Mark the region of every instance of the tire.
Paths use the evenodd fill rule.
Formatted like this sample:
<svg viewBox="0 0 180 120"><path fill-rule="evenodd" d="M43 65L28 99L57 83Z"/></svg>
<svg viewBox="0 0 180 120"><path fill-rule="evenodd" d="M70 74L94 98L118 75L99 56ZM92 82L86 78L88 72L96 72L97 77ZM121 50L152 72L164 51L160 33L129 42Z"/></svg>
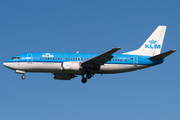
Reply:
<svg viewBox="0 0 180 120"><path fill-rule="evenodd" d="M87 74L86 77L88 79L89 79L93 76L91 74Z"/></svg>
<svg viewBox="0 0 180 120"><path fill-rule="evenodd" d="M24 79L26 78L24 74L21 78Z"/></svg>
<svg viewBox="0 0 180 120"><path fill-rule="evenodd" d="M82 78L82 83L86 83L87 81L87 79L86 78Z"/></svg>

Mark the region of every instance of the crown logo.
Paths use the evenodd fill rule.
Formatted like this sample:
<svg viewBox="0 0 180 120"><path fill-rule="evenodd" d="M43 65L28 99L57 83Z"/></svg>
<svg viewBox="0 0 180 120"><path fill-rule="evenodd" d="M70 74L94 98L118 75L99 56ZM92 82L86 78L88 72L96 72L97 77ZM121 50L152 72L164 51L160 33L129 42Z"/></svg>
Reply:
<svg viewBox="0 0 180 120"><path fill-rule="evenodd" d="M150 42L148 43L152 44L156 44L157 41L153 39L148 41Z"/></svg>

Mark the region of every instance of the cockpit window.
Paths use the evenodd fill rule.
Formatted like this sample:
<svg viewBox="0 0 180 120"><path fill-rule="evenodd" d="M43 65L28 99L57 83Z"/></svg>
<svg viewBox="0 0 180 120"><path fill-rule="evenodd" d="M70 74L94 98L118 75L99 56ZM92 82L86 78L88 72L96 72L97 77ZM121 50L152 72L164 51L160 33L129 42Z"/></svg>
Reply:
<svg viewBox="0 0 180 120"><path fill-rule="evenodd" d="M20 57L12 57L12 59L20 59Z"/></svg>

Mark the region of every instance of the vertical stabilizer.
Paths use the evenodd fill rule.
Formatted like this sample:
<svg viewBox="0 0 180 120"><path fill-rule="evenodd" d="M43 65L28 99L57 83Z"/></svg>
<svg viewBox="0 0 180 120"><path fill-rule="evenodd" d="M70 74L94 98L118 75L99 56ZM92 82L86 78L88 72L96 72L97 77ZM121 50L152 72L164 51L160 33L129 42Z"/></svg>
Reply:
<svg viewBox="0 0 180 120"><path fill-rule="evenodd" d="M152 56L160 54L162 47L165 33L166 29L166 26L158 26L156 29L151 35L139 49L137 50L131 51L123 54L141 55L150 56Z"/></svg>

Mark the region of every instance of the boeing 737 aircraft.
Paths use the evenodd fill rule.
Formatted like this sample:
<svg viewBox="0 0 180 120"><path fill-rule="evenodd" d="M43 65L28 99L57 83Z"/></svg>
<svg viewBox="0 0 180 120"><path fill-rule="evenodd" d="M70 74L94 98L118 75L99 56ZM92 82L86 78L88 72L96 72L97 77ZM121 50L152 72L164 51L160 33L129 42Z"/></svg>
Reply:
<svg viewBox="0 0 180 120"><path fill-rule="evenodd" d="M160 53L161 51L165 33L166 29L166 26L158 26L157 28L145 42L139 49L132 51L120 54L113 54L117 51L122 48L113 48L110 50L101 54L79 53L53 53L49 52L39 53L29 53L17 55L8 60L3 63L4 66L13 70L17 73L23 74L21 79L25 79L25 72L37 72L52 73L54 78L60 80L69 80L80 75L82 76L82 83L86 83L88 78L89 79L95 74L108 74L128 72L137 70L145 68L163 63L164 58L176 51L177 50L171 50L164 53Z"/></svg>

